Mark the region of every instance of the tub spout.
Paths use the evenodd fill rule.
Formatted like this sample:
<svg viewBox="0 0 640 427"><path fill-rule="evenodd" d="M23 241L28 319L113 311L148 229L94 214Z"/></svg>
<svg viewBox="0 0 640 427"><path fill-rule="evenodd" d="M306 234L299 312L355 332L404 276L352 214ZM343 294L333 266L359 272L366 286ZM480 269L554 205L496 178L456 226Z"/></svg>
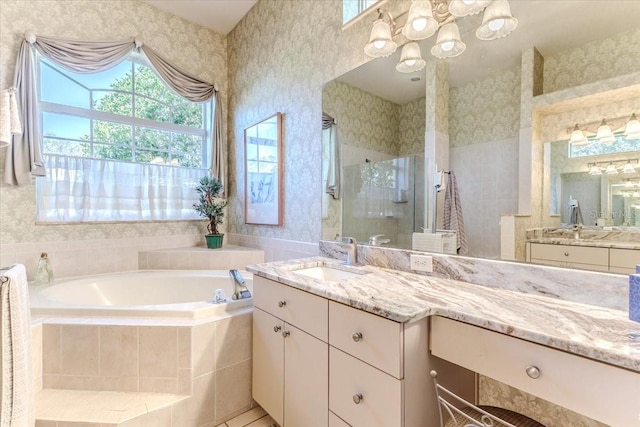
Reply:
<svg viewBox="0 0 640 427"><path fill-rule="evenodd" d="M232 295L232 299L235 300L250 298L251 294L247 287L246 287L244 279L238 270L232 269L228 271L234 286L234 291Z"/></svg>

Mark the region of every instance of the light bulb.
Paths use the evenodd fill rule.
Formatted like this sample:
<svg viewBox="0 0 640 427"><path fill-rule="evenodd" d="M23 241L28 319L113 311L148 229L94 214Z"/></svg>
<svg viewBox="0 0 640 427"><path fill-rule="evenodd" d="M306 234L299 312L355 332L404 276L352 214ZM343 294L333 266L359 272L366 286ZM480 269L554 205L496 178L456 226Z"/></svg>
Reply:
<svg viewBox="0 0 640 427"><path fill-rule="evenodd" d="M377 49L381 49L385 46L386 42L385 40L377 40L373 42L373 44Z"/></svg>
<svg viewBox="0 0 640 427"><path fill-rule="evenodd" d="M405 61L405 64L410 67L414 66L416 64L416 60L414 59L409 59Z"/></svg>
<svg viewBox="0 0 640 427"><path fill-rule="evenodd" d="M501 18L497 19L495 19L489 22L488 25L489 29L493 31L497 31L504 27L505 23L505 19Z"/></svg>
<svg viewBox="0 0 640 427"><path fill-rule="evenodd" d="M412 28L416 31L422 31L426 28L427 24L427 19L425 18L417 18L412 21Z"/></svg>
<svg viewBox="0 0 640 427"><path fill-rule="evenodd" d="M453 41L446 41L448 42L443 42L441 45L442 50L446 52L448 52L452 50L455 44L455 42Z"/></svg>

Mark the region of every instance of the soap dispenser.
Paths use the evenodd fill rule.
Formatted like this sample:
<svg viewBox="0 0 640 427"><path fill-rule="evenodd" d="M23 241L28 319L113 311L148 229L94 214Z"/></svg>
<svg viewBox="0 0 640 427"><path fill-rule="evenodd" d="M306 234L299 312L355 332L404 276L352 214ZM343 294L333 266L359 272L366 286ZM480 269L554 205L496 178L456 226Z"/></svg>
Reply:
<svg viewBox="0 0 640 427"><path fill-rule="evenodd" d="M49 283L54 279L53 275L53 271L50 264L47 253L43 251L39 260L34 283L36 285L40 285L44 284Z"/></svg>

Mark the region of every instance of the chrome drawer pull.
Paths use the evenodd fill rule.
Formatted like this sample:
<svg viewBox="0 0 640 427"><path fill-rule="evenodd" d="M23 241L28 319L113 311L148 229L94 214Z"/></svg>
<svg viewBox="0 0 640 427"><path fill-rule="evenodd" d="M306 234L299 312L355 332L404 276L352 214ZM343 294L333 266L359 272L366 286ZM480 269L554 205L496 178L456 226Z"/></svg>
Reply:
<svg viewBox="0 0 640 427"><path fill-rule="evenodd" d="M531 365L526 368L526 372L529 377L533 379L537 379L541 376L541 372L538 367Z"/></svg>
<svg viewBox="0 0 640 427"><path fill-rule="evenodd" d="M363 334L360 332L354 332L352 335L352 337L353 341L358 342L360 342L363 338Z"/></svg>
<svg viewBox="0 0 640 427"><path fill-rule="evenodd" d="M286 301L279 301L278 303L278 307L282 308L282 307L286 306Z"/></svg>
<svg viewBox="0 0 640 427"><path fill-rule="evenodd" d="M287 338L290 334L290 331L283 331L282 334L283 338Z"/></svg>
<svg viewBox="0 0 640 427"><path fill-rule="evenodd" d="M279 326L274 326L273 330L277 333L278 332L282 329L282 327L278 325Z"/></svg>
<svg viewBox="0 0 640 427"><path fill-rule="evenodd" d="M564 256L569 256L569 252L567 251L565 251L564 254Z"/></svg>
<svg viewBox="0 0 640 427"><path fill-rule="evenodd" d="M359 404L361 403L363 399L363 395L360 393L358 393L353 396L353 400L355 404Z"/></svg>

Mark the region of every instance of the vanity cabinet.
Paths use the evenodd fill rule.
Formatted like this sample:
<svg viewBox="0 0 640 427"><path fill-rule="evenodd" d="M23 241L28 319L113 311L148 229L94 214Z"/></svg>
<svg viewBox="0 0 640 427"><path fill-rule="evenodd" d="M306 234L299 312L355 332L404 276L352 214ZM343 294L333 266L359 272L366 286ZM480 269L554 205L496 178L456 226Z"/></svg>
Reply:
<svg viewBox="0 0 640 427"><path fill-rule="evenodd" d="M555 244L530 243L530 262L538 264L550 265L560 267L583 269L606 272L609 271L609 248L579 246Z"/></svg>
<svg viewBox="0 0 640 427"><path fill-rule="evenodd" d="M636 265L640 264L640 250L628 249L610 248L610 272L624 274L631 274L636 272Z"/></svg>
<svg viewBox="0 0 640 427"><path fill-rule="evenodd" d="M640 426L638 417L640 381L640 373L630 371L604 363L582 357L460 322L436 316L432 318L431 341L430 349L434 355L444 358L464 367L547 400L611 426Z"/></svg>
<svg viewBox="0 0 640 427"><path fill-rule="evenodd" d="M527 242L527 261L533 263L561 267L582 269L596 271L626 274L635 273L635 266L640 263L640 249L626 249L603 247L570 245Z"/></svg>
<svg viewBox="0 0 640 427"><path fill-rule="evenodd" d="M328 300L258 276L254 276L253 352L252 392L254 398L272 417L281 427L326 427L328 423Z"/></svg>
<svg viewBox="0 0 640 427"><path fill-rule="evenodd" d="M414 322L400 323L254 275L253 360L253 397L282 427L422 427L439 425L439 417L433 381L429 374L432 369L438 370L441 381L471 402L475 397L475 373L433 356L429 352L429 318L424 318Z"/></svg>

